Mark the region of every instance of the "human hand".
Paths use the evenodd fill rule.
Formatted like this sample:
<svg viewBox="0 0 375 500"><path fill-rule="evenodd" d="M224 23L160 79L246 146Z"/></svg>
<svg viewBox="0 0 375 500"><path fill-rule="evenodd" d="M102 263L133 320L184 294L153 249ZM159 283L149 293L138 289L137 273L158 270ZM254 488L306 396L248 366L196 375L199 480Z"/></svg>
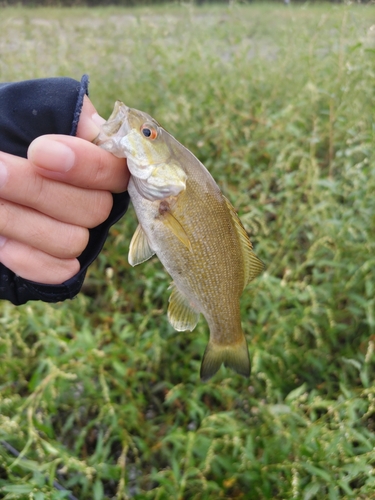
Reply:
<svg viewBox="0 0 375 500"><path fill-rule="evenodd" d="M0 152L0 261L16 274L31 281L47 284L59 284L71 278L79 271L80 265L77 259L87 245L90 229L106 220L111 210L113 201L111 193L123 192L127 187L129 176L125 160L117 158L92 143L99 131L100 118L91 102L85 97L77 131L77 137L60 135L47 135L38 137L30 145L27 159Z"/></svg>

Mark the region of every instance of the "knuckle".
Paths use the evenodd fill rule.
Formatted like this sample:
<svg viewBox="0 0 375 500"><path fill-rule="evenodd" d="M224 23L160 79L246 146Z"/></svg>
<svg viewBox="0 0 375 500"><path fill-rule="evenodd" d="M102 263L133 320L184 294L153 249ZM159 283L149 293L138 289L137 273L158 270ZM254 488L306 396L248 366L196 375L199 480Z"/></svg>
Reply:
<svg viewBox="0 0 375 500"><path fill-rule="evenodd" d="M100 186L107 180L108 174L108 161L107 156L105 151L101 150L100 149L100 153L95 155L95 162L94 167L90 173L92 185Z"/></svg>
<svg viewBox="0 0 375 500"><path fill-rule="evenodd" d="M113 204L113 199L111 193L107 191L97 191L93 197L92 197L87 226L90 228L96 227L107 219L111 211Z"/></svg>
<svg viewBox="0 0 375 500"><path fill-rule="evenodd" d="M79 271L80 269L80 265L78 260L74 258L70 259L64 259L59 261L60 266L59 264L58 274L56 277L56 281L59 283L63 282L71 278L76 275Z"/></svg>
<svg viewBox="0 0 375 500"><path fill-rule="evenodd" d="M1 235L5 235L6 234L7 220L7 211L3 202L4 201L0 201L0 233Z"/></svg>
<svg viewBox="0 0 375 500"><path fill-rule="evenodd" d="M63 236L60 239L62 243L59 247L58 252L58 257L66 259L75 258L79 256L87 246L89 238L89 233L88 229L82 227L74 226L70 226L67 228L65 228Z"/></svg>
<svg viewBox="0 0 375 500"><path fill-rule="evenodd" d="M0 234L8 237L13 235L14 229L14 215L12 209L12 203L0 199Z"/></svg>
<svg viewBox="0 0 375 500"><path fill-rule="evenodd" d="M100 189L106 189L115 192L121 192L125 190L128 184L129 174L125 158L118 158L106 151L101 149L96 146L100 151L95 156L95 164L90 173L91 174L90 181L91 186Z"/></svg>
<svg viewBox="0 0 375 500"><path fill-rule="evenodd" d="M24 199L27 200L29 205L34 207L34 208L38 209L41 204L43 206L46 195L46 191L45 189L46 185L45 181L42 177L36 175L27 179L29 181L25 187Z"/></svg>

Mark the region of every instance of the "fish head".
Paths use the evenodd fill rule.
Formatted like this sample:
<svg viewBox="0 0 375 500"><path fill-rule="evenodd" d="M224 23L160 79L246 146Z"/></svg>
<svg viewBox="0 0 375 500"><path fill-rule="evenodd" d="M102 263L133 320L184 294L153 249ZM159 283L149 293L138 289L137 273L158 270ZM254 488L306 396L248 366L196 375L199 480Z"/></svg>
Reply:
<svg viewBox="0 0 375 500"><path fill-rule="evenodd" d="M141 195L150 200L161 199L171 196L175 196L186 187L186 175L174 153L172 141L178 142L171 135L166 132L156 120L146 113L129 107L117 100L113 111L107 122L101 126L101 131L94 143L118 157L126 158L129 170L135 181L136 186Z"/></svg>
<svg viewBox="0 0 375 500"><path fill-rule="evenodd" d="M96 139L95 143L116 156L127 158L129 168L132 174L141 179L147 179L152 172L154 165L165 163L170 155L168 147L163 137L163 130L159 123L146 113L129 107L117 100L113 111L107 122L102 125L100 133Z"/></svg>

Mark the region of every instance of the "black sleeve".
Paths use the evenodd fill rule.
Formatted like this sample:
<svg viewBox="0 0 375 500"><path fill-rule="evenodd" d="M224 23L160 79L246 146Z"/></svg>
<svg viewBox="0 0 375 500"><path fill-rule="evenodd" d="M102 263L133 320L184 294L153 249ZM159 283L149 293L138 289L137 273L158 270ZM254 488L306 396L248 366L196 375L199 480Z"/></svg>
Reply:
<svg viewBox="0 0 375 500"><path fill-rule="evenodd" d="M80 82L69 78L52 78L0 84L0 150L15 155L26 158L29 145L36 137L46 134L55 134L76 135L77 127L83 103L84 95L88 94L88 78L85 74ZM6 299L17 305L22 304L30 300L42 300L46 302L58 302L75 296L81 289L88 266L95 260L102 248L107 237L110 228L126 212L129 202L129 197L127 193L113 194L113 208L107 220L98 226L90 230L89 242L86 248L78 259L81 267L77 275L60 285L48 285L32 282L16 275L0 263L0 299Z"/></svg>

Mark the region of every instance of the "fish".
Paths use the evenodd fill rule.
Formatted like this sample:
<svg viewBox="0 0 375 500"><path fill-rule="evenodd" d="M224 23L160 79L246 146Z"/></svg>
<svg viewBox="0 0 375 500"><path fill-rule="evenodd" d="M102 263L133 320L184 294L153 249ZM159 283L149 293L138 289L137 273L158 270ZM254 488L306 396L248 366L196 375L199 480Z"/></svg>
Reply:
<svg viewBox="0 0 375 500"><path fill-rule="evenodd" d="M242 376L249 377L251 368L248 347L241 324L240 297L246 285L263 271L265 265L254 253L252 244L234 208L222 192L205 166L188 150L147 113L131 108L117 100L113 111L94 142L117 157L126 158L130 176L128 192L137 216L139 224L130 242L128 261L133 266L140 264L156 254L173 280L167 315L170 323L178 331L193 331L201 313L206 318L210 332L209 340L202 359L200 374L202 382L210 379L223 364Z"/></svg>

